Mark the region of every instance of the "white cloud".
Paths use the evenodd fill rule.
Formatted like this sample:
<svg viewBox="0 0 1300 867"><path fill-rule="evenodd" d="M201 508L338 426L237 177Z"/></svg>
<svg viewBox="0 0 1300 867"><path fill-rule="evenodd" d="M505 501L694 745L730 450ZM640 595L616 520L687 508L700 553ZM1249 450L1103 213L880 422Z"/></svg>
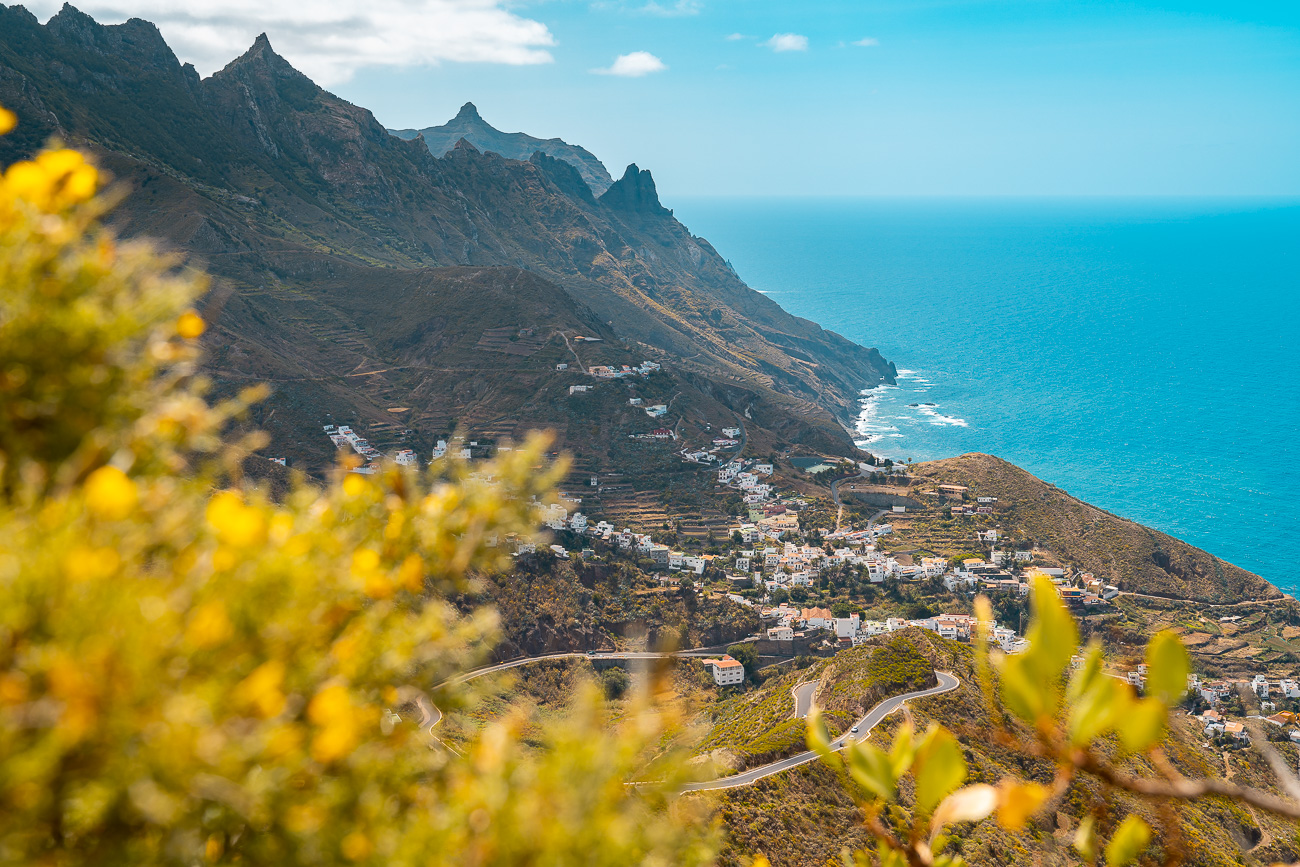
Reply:
<svg viewBox="0 0 1300 867"><path fill-rule="evenodd" d="M618 56L610 67L590 70L595 74L609 75L625 77L642 77L648 74L663 71L668 67L657 57L649 52L638 51Z"/></svg>
<svg viewBox="0 0 1300 867"><path fill-rule="evenodd" d="M777 52L804 51L808 50L808 37L792 33L783 34L777 34L762 44Z"/></svg>
<svg viewBox="0 0 1300 867"><path fill-rule="evenodd" d="M854 41L852 45L860 47L874 47L879 45L879 40L871 37L867 37L862 39Z"/></svg>
<svg viewBox="0 0 1300 867"><path fill-rule="evenodd" d="M640 12L665 17L672 17L696 15L700 12L701 4L698 0L677 0L673 3L662 4L654 0L650 0L644 6L640 7Z"/></svg>
<svg viewBox="0 0 1300 867"><path fill-rule="evenodd" d="M134 16L154 22L180 60L191 62L206 76L246 51L258 34L266 31L275 50L308 76L325 85L347 81L361 67L436 65L443 62L477 62L523 65L551 62L555 39L545 24L510 12L508 0L368 0L364 4L343 0L318 0L308 5L290 0L154 0L80 0L78 7L102 23L118 23ZM57 11L62 0L30 0L27 7L42 20Z"/></svg>
<svg viewBox="0 0 1300 867"><path fill-rule="evenodd" d="M737 32L727 35L725 38L726 41L738 41L743 40L747 38L744 34Z"/></svg>

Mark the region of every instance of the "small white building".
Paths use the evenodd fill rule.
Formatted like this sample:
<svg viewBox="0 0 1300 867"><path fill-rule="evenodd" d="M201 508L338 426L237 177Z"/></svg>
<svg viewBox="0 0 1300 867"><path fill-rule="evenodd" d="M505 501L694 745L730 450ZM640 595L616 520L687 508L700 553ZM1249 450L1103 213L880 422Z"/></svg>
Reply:
<svg viewBox="0 0 1300 867"><path fill-rule="evenodd" d="M743 682L745 674L743 666L740 662L727 655L718 660L710 659L704 660L705 667L710 669L715 682L718 686L728 686L737 685Z"/></svg>

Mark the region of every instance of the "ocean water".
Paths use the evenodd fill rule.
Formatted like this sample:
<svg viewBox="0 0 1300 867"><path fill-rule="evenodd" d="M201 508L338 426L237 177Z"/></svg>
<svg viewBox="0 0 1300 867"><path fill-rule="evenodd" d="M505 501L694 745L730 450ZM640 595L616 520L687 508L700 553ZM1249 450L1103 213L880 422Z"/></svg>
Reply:
<svg viewBox="0 0 1300 867"><path fill-rule="evenodd" d="M866 392L858 428L864 448L897 459L926 460L976 451L1000 455L1090 503L1169 533L1259 574L1289 593L1300 589L1300 472L1296 442L1300 413L1300 202L1276 200L1179 200L688 199L671 203L694 233L709 239L747 282L788 309L881 352L899 368L898 385Z"/></svg>

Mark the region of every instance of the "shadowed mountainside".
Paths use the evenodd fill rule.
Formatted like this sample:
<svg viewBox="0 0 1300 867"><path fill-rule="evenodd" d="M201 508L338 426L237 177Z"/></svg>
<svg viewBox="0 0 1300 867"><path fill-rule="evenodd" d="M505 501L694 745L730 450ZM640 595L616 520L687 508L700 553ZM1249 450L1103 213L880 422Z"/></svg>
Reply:
<svg viewBox="0 0 1300 867"><path fill-rule="evenodd" d="M678 373L707 380L709 390L746 392L770 407L775 429L811 432L807 444L852 453L848 432L861 388L892 380L894 368L878 354L790 314L742 283L707 242L694 236L660 205L650 173L632 167L598 199L573 165L539 152L522 161L482 152L464 139L438 158L420 141L393 137L368 112L317 87L274 52L263 34L246 53L206 80L178 62L153 25L138 19L106 27L67 5L44 26L22 7L0 7L0 101L19 113L19 131L0 142L0 164L25 156L52 136L91 148L128 193L115 219L123 233L160 238L189 253L218 278L219 318L213 336L219 383L232 347L266 366L248 371L274 383L284 399L306 407L321 394L296 372L296 355L311 356L309 335L334 344L335 357L346 355L345 334L367 329L360 311L341 322L332 301L351 294L372 322L376 314L409 326L408 297L396 297L386 309L374 287L401 283L403 270L456 267L524 269L563 290L587 324L605 323L607 339L634 358L655 355ZM345 381L313 417L368 412L371 401ZM473 311L479 329L530 326L481 307ZM323 274L345 279L325 304L312 304ZM390 394L395 405L410 406L421 383L413 381ZM442 366L475 367L478 356L471 352ZM457 414L454 393L428 394ZM377 367L397 362L381 352L365 355ZM255 327L232 312L257 310ZM269 426L279 440L285 434L274 417Z"/></svg>

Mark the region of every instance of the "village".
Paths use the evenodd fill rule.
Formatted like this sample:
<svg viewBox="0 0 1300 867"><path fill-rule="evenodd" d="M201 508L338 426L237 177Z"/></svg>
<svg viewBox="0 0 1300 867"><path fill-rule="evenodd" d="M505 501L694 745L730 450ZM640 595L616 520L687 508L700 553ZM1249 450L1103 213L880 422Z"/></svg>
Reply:
<svg viewBox="0 0 1300 867"><path fill-rule="evenodd" d="M889 616L869 618L840 604L830 607L800 605L824 573L847 569L871 585L908 584L936 579L950 594L1028 597L1033 576L1046 575L1063 601L1081 615L1108 607L1121 591L1085 572L1034 562L1033 552L1002 547L999 531L986 526L971 529L972 542L988 555L951 561L941 557L896 557L877 543L894 531L889 521L873 520L863 526L805 529L799 517L811 502L807 495L778 491L772 462L740 457L743 429L728 426L706 447L683 446L676 454L691 464L714 464L718 486L737 492L748 517L729 525L726 539L710 553L682 551L647 534L603 520L592 521L582 512L583 494L562 491L556 503L538 504L542 524L550 531L586 541L574 551L557 541L543 547L559 560L577 557L592 561L621 556L646 564L652 581L667 590L689 583L696 592L720 592L729 602L755 609L763 626L752 638L771 657L832 653L902 629L921 628L956 641L969 642L976 622L970 613L942 613L921 617ZM1270 680L1262 674L1235 680L1202 680L1195 673L1189 677L1189 699L1207 737L1228 746L1249 744L1251 719L1286 731L1287 738L1300 743L1300 682L1290 679ZM361 460L352 473L377 473L384 456L348 425L324 425L324 431L338 449L353 451ZM955 518L996 516L996 497L970 497L964 485L937 485L946 512ZM719 689L743 686L747 673L743 664L727 655L701 660ZM477 441L454 437L438 440L429 458L470 460L483 454ZM1015 629L996 623L989 638L1006 653L1021 653L1028 645ZM601 379L647 374L658 367L649 362L639 368L591 368L587 373ZM1145 665L1110 672L1141 690L1145 687ZM679 437L673 429L655 428L634 438L677 442ZM628 401L654 419L666 413L666 405L642 406L639 397ZM537 553L537 543L510 540L516 557ZM411 448L391 456L398 465L415 466L420 462ZM1240 699L1243 691L1255 696L1261 713L1249 714ZM879 468L860 463L863 476ZM905 507L895 506L888 512L905 513Z"/></svg>

